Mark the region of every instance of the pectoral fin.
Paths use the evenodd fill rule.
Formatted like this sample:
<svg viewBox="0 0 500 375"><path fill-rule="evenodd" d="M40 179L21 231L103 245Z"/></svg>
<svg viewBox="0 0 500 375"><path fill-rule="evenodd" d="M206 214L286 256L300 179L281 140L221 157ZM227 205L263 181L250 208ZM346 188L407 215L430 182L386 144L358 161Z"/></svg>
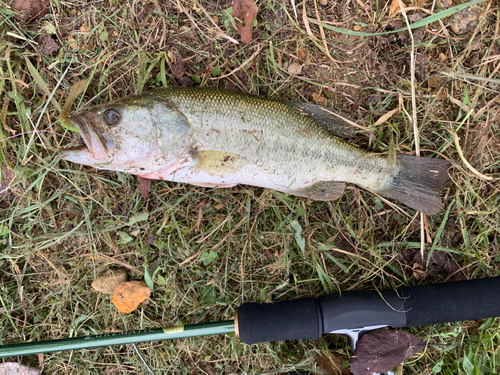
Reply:
<svg viewBox="0 0 500 375"><path fill-rule="evenodd" d="M210 174L225 176L233 174L239 171L244 164L245 160L240 155L229 152L219 151L197 151L192 153L197 162L195 169Z"/></svg>
<svg viewBox="0 0 500 375"><path fill-rule="evenodd" d="M345 189L345 183L340 182L328 181L322 181L300 189L295 190L291 190L285 191L290 194L308 198L314 200L325 201L329 201L338 199L343 193Z"/></svg>

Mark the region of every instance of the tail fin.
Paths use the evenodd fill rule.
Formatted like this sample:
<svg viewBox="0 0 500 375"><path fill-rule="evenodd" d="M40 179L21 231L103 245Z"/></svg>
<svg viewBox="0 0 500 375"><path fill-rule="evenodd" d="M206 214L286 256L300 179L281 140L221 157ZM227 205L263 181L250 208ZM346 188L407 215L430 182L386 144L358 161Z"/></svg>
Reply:
<svg viewBox="0 0 500 375"><path fill-rule="evenodd" d="M449 179L447 171L452 162L442 159L436 159L399 154L397 158L399 172L394 178L392 182L383 190L377 191L381 196L399 201L409 207L429 215L433 215L438 213L442 210L443 206L440 195L440 191Z"/></svg>

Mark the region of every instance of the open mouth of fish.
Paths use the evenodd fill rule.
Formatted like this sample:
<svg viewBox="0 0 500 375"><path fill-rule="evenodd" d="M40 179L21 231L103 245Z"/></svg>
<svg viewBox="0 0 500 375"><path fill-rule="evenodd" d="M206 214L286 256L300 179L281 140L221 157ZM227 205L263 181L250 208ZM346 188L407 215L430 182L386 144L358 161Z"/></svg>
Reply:
<svg viewBox="0 0 500 375"><path fill-rule="evenodd" d="M78 162L78 159L99 159L104 157L106 148L101 140L99 135L94 131L93 131L88 119L84 116L75 115L71 117L71 123L79 130L78 145L67 147L60 152L60 158Z"/></svg>

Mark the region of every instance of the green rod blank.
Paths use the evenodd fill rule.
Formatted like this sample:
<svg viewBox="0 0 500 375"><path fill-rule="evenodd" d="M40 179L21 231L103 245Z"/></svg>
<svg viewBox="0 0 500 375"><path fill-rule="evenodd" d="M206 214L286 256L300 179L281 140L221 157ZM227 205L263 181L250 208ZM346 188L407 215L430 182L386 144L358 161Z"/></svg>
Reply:
<svg viewBox="0 0 500 375"><path fill-rule="evenodd" d="M162 328L118 333L113 333L88 336L83 336L65 339L60 339L44 341L5 345L0 345L0 358L5 357L62 351L84 349L115 345L119 345L144 342L214 335L230 334L235 332L235 325L233 320L205 323Z"/></svg>

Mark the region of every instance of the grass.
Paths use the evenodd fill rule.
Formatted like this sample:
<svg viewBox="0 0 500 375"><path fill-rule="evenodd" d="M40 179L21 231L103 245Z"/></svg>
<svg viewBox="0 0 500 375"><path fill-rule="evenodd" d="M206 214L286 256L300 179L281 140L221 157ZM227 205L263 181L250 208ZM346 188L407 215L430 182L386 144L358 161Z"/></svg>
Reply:
<svg viewBox="0 0 500 375"><path fill-rule="evenodd" d="M180 85L182 75L207 86L225 87L286 100L317 102L343 111L361 126L352 143L381 152L415 151L415 139L411 122L410 43L406 33L366 37L342 34L324 28L329 58L318 27L311 20L309 36L302 15L303 3L296 2L297 20L292 5L278 1L260 1L253 43L236 45L220 35L207 13L223 32L236 39L226 12L231 2L183 2L180 10L175 2L119 1L104 2L52 2L49 14L25 27L5 5L0 5L0 134L0 162L15 174L12 195L0 202L0 342L4 343L42 340L107 332L231 319L236 306L251 301L266 302L313 296L353 289L390 288L451 280L455 276L431 264L420 266L403 255L421 248L420 215L402 206L390 206L369 193L351 185L341 199L332 203L315 202L253 187L240 186L229 189L211 189L154 181L149 200L140 197L135 176L83 167L57 159L57 151L77 136L60 126L57 118L72 85L83 77L92 80L84 97L77 104L82 108L155 87ZM425 27L446 37L414 29L416 56L416 98L420 148L424 156L443 156L456 162L445 195L445 212L427 218L431 241L425 250L445 253L468 279L498 275L500 204L498 196L499 144L497 72L499 11L497 4L485 3L478 26L458 40L437 22ZM45 373L152 374L168 373L191 374L267 373L300 369L328 373L318 367L320 356L350 358L346 337L329 335L317 341L281 342L247 346L230 337L199 338L24 357L17 360L33 365L43 364ZM486 374L499 372L499 319L490 319L409 329L431 346L398 368L398 373ZM150 302L131 314L120 315L107 297L92 290L90 284L97 276L117 268L127 268L132 279L143 279L145 270L154 277L155 287ZM368 13L356 2L329 3L326 7L317 4L319 18L348 30L363 24L362 31L372 33L405 27L400 15L388 21L389 3L367 3ZM59 52L43 56L36 41L43 28L55 31ZM480 180L462 161L449 128L457 132L463 156L478 172L495 177L493 181ZM381 116L398 107L402 109L380 125L374 125ZM315 21L314 1L305 3L308 17ZM290 74L288 68L293 62L302 66L301 75ZM255 57L242 68L242 64L260 48Z"/></svg>

